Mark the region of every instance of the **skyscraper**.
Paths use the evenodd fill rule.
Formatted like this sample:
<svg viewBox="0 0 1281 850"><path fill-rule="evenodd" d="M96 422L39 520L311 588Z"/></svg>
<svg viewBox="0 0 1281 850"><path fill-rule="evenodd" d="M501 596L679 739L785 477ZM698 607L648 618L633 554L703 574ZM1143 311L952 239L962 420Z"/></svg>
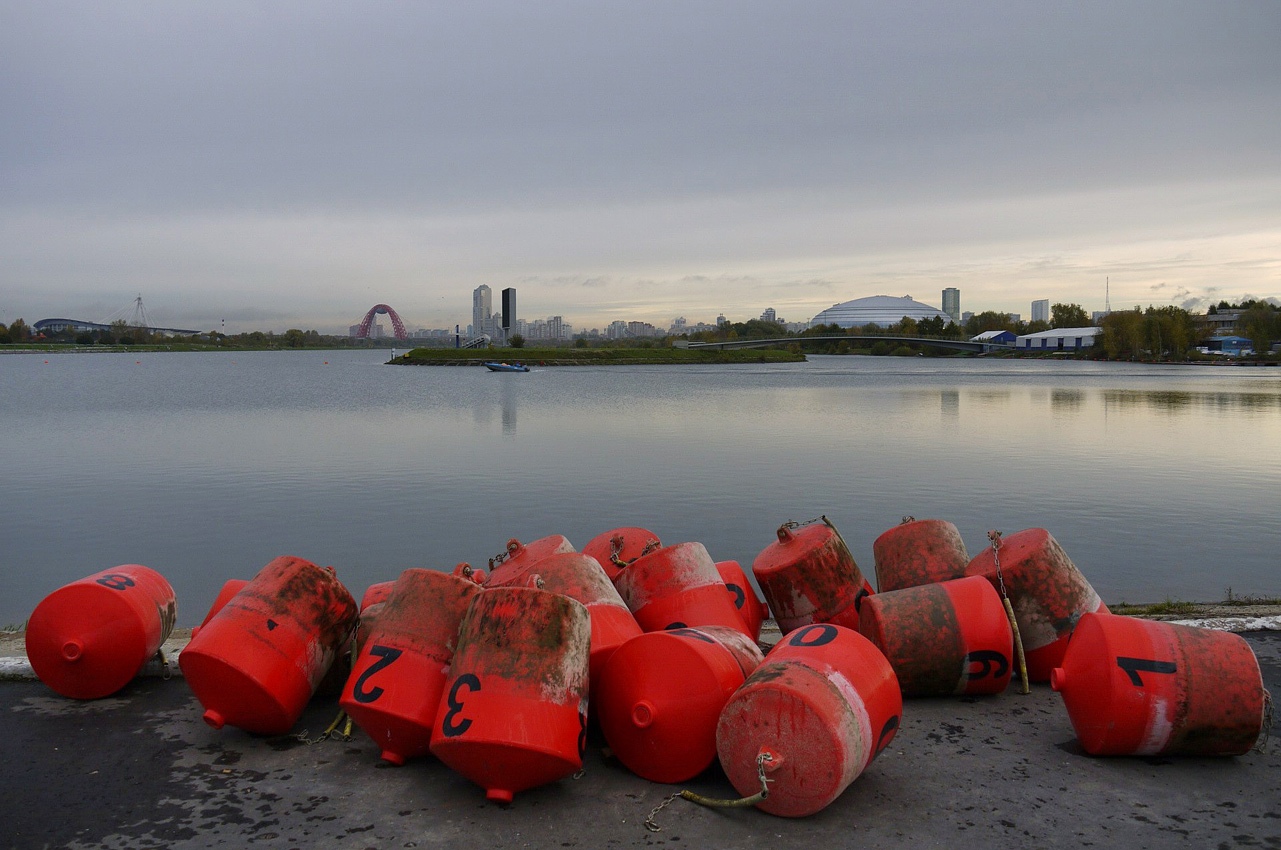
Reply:
<svg viewBox="0 0 1281 850"><path fill-rule="evenodd" d="M960 304L960 292L959 288L949 287L942 290L942 311L950 316L952 321L959 324L961 315Z"/></svg>
<svg viewBox="0 0 1281 850"><path fill-rule="evenodd" d="M491 290L489 286L482 284L473 291L473 334L477 336L487 332L489 328L492 309Z"/></svg>
<svg viewBox="0 0 1281 850"><path fill-rule="evenodd" d="M1050 318L1050 303L1048 299L1032 300L1031 307L1031 321L1038 321L1049 322Z"/></svg>
<svg viewBox="0 0 1281 850"><path fill-rule="evenodd" d="M511 287L502 290L501 297L502 301L501 306L502 311L501 324L505 336L510 334L512 330L516 325L517 318L516 309L516 290Z"/></svg>

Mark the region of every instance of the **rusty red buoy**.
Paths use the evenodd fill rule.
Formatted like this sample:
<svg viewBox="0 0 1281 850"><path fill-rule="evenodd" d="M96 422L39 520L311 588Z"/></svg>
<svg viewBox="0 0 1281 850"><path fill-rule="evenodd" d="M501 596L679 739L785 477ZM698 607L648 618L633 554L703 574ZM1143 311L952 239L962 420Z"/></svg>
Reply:
<svg viewBox="0 0 1281 850"><path fill-rule="evenodd" d="M716 723L726 702L761 659L761 653L743 632L721 626L702 629L684 628L646 633L625 643L609 658L596 691L596 713L607 742L620 761L638 776L656 782L670 783L686 781L710 767L716 756ZM736 636L728 646L724 639L728 635Z"/></svg>
<svg viewBox="0 0 1281 850"><path fill-rule="evenodd" d="M1051 686L1062 695L1072 725L1085 751L1092 755L1161 755L1230 756L1246 754L1255 744L1264 726L1267 699L1258 662L1249 644L1237 634L1114 615L1086 613L1077 624L1060 667L1051 671Z"/></svg>
<svg viewBox="0 0 1281 850"><path fill-rule="evenodd" d="M485 569L474 568L468 563L463 562L456 565L451 574L457 577L464 578L480 585L485 585L488 577Z"/></svg>
<svg viewBox="0 0 1281 850"><path fill-rule="evenodd" d="M577 551L563 535L549 535L525 545L514 537L508 541L504 552L489 560L489 575L485 580L486 586L500 587L510 583L511 577L521 572L522 568L552 555Z"/></svg>
<svg viewBox="0 0 1281 850"><path fill-rule="evenodd" d="M984 576L1000 591L1003 584L1011 603L1025 653L1029 681L1048 682L1052 669L1060 664L1075 623L1086 613L1107 612L1106 607L1092 587L1051 534L1043 528L1031 528L1003 537L993 531L996 544L974 557L967 568L967 574Z"/></svg>
<svg viewBox="0 0 1281 850"><path fill-rule="evenodd" d="M748 635L754 640L759 640L762 623L769 617L768 607L763 600L758 597L755 589L749 581L742 567L736 560L716 562L717 569L747 629Z"/></svg>
<svg viewBox="0 0 1281 850"><path fill-rule="evenodd" d="M553 555L535 562L526 564L507 574L507 583L512 586L530 586L535 576L543 589L570 597L585 605L590 615L591 637L590 669L593 688L607 658L626 641L642 633L641 628L598 561L587 554L570 552Z"/></svg>
<svg viewBox="0 0 1281 850"><path fill-rule="evenodd" d="M360 600L359 609L362 613L368 608L373 605L385 602L389 596L396 581L384 581L370 585L365 592Z"/></svg>
<svg viewBox="0 0 1281 850"><path fill-rule="evenodd" d="M776 541L765 548L753 562L752 571L783 634L806 625L822 622L833 623L857 630L859 602L873 592L840 535L824 516L821 521L804 524L786 523L778 528Z"/></svg>
<svg viewBox="0 0 1281 850"><path fill-rule="evenodd" d="M712 558L702 543L688 542L660 548L634 561L615 578L614 585L644 631L658 631L674 628L720 625L746 632L747 626L735 607Z"/></svg>
<svg viewBox="0 0 1281 850"><path fill-rule="evenodd" d="M445 692L439 705L430 748L435 757L485 789L488 800L510 802L515 793L562 778L580 769L586 745L590 632L589 613L584 605L563 595L531 587L497 587L476 595L463 621Z"/></svg>
<svg viewBox="0 0 1281 850"><path fill-rule="evenodd" d="M379 746L382 760L399 765L408 759L427 754L438 707L456 645L460 624L473 598L483 590L474 582L445 573L421 569L403 570L376 613L376 618L362 642L339 703L351 718Z"/></svg>
<svg viewBox="0 0 1281 850"><path fill-rule="evenodd" d="M228 724L256 734L284 735L293 726L353 630L357 616L357 604L330 568L323 568L301 558L282 556L269 563L204 626L178 658L188 685L204 708L204 721L216 729Z"/></svg>
<svg viewBox="0 0 1281 850"><path fill-rule="evenodd" d="M114 567L67 584L45 597L35 608L25 628L25 647L31 667L40 680L57 693L75 699L95 699L109 696L124 687L158 651L173 628L176 616L176 597L168 581L156 571L136 563Z"/></svg>
<svg viewBox="0 0 1281 850"><path fill-rule="evenodd" d="M762 792L762 773L768 780L768 796L754 803L759 809L786 818L808 816L828 806L883 751L897 733L902 713L902 697L894 672L880 651L858 632L833 624L814 624L794 630L775 646L722 710L715 737L721 765L737 791L746 797Z"/></svg>
<svg viewBox="0 0 1281 850"><path fill-rule="evenodd" d="M974 695L1000 693L1008 686L1013 668L1013 634L999 594L984 577L976 576L878 593L863 600L860 612L860 632L881 650L894 670L904 696Z"/></svg>
<svg viewBox="0 0 1281 850"><path fill-rule="evenodd" d="M637 527L621 527L604 532L591 540L582 548L582 552L596 559L612 581L622 569L633 561L653 551L661 546L660 538L654 533L646 529Z"/></svg>
<svg viewBox="0 0 1281 850"><path fill-rule="evenodd" d="M878 591L882 593L965 577L970 558L960 534L955 525L947 521L934 519L918 520L906 516L903 522L881 534L872 544Z"/></svg>

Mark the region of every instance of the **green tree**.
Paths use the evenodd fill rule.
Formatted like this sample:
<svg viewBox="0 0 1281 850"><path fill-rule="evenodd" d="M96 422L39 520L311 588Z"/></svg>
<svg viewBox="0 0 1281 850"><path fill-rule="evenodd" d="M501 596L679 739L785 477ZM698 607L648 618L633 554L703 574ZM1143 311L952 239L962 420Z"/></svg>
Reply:
<svg viewBox="0 0 1281 850"><path fill-rule="evenodd" d="M1272 340L1281 334L1281 329L1279 329L1281 314L1278 309L1265 302L1255 302L1238 318L1237 326L1241 335L1250 339L1255 352L1261 355L1269 352Z"/></svg>
<svg viewBox="0 0 1281 850"><path fill-rule="evenodd" d="M1017 328L1008 313L1004 313L993 311L985 311L974 315L965 323L964 330L967 335L972 337L987 331L1004 330L1016 332Z"/></svg>
<svg viewBox="0 0 1281 850"><path fill-rule="evenodd" d="M1082 307L1078 304L1055 303L1051 308L1051 327L1055 329L1062 328L1072 328L1087 327L1092 324L1090 318Z"/></svg>
<svg viewBox="0 0 1281 850"><path fill-rule="evenodd" d="M1145 347L1157 357L1165 356L1171 359L1186 359L1187 352L1195 340L1195 329L1191 316L1187 311L1175 306L1165 306L1159 307L1149 306L1144 314L1143 333Z"/></svg>
<svg viewBox="0 0 1281 850"><path fill-rule="evenodd" d="M10 341L14 343L20 343L29 341L31 337L31 329L22 318L16 318L8 327L8 336Z"/></svg>
<svg viewBox="0 0 1281 850"><path fill-rule="evenodd" d="M514 334L509 339L509 345L514 348L523 348L525 344L525 338L520 334Z"/></svg>
<svg viewBox="0 0 1281 850"><path fill-rule="evenodd" d="M1116 311L1109 314L1102 321L1102 343L1107 356L1114 359L1125 357L1137 358L1142 350L1144 341L1144 317L1137 306L1131 311Z"/></svg>
<svg viewBox="0 0 1281 850"><path fill-rule="evenodd" d="M920 320L917 324L918 333L923 336L928 336L941 337L945 329L945 323L942 317L935 316L930 318Z"/></svg>
<svg viewBox="0 0 1281 850"><path fill-rule="evenodd" d="M294 328L286 330L284 334L284 342L287 347L294 348L298 348L303 347L305 340L305 334L301 329Z"/></svg>

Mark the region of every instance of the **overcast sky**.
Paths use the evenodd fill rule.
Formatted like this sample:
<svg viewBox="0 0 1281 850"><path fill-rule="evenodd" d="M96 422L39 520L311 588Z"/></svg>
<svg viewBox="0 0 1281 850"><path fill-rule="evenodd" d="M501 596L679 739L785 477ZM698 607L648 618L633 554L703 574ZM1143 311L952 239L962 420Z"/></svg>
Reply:
<svg viewBox="0 0 1281 850"><path fill-rule="evenodd" d="M837 302L875 294L906 295L939 306L942 287L960 287L962 309L1028 312L1035 297L1101 309L1108 278L1113 307L1281 296L1281 2L779 2L247 2L72 2L0 0L0 322L61 316L98 320L120 313L141 293L153 323L204 329L344 331L376 303L389 303L412 329L469 323L473 287L516 287L522 319L562 315L579 330L619 320L746 320L771 307L798 322Z"/></svg>

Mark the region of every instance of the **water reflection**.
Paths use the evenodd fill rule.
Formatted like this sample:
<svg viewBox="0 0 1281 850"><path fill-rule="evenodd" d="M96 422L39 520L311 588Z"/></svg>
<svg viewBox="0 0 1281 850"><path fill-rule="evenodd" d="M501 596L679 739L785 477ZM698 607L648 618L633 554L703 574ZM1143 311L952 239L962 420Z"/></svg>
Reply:
<svg viewBox="0 0 1281 850"><path fill-rule="evenodd" d="M1051 391L1050 402L1051 408L1056 415L1078 413L1086 402L1086 393L1080 390L1070 389L1056 389Z"/></svg>
<svg viewBox="0 0 1281 850"><path fill-rule="evenodd" d="M1224 413L1239 412L1260 412L1281 411L1281 394L1230 392L1208 392L1149 390L1107 389L1102 392L1105 404L1125 409L1142 408L1169 413L1184 413L1194 410L1213 410Z"/></svg>
<svg viewBox="0 0 1281 850"><path fill-rule="evenodd" d="M959 418L960 408L960 393L956 390L952 389L948 389L940 392L939 396L941 412L945 418L954 419Z"/></svg>

